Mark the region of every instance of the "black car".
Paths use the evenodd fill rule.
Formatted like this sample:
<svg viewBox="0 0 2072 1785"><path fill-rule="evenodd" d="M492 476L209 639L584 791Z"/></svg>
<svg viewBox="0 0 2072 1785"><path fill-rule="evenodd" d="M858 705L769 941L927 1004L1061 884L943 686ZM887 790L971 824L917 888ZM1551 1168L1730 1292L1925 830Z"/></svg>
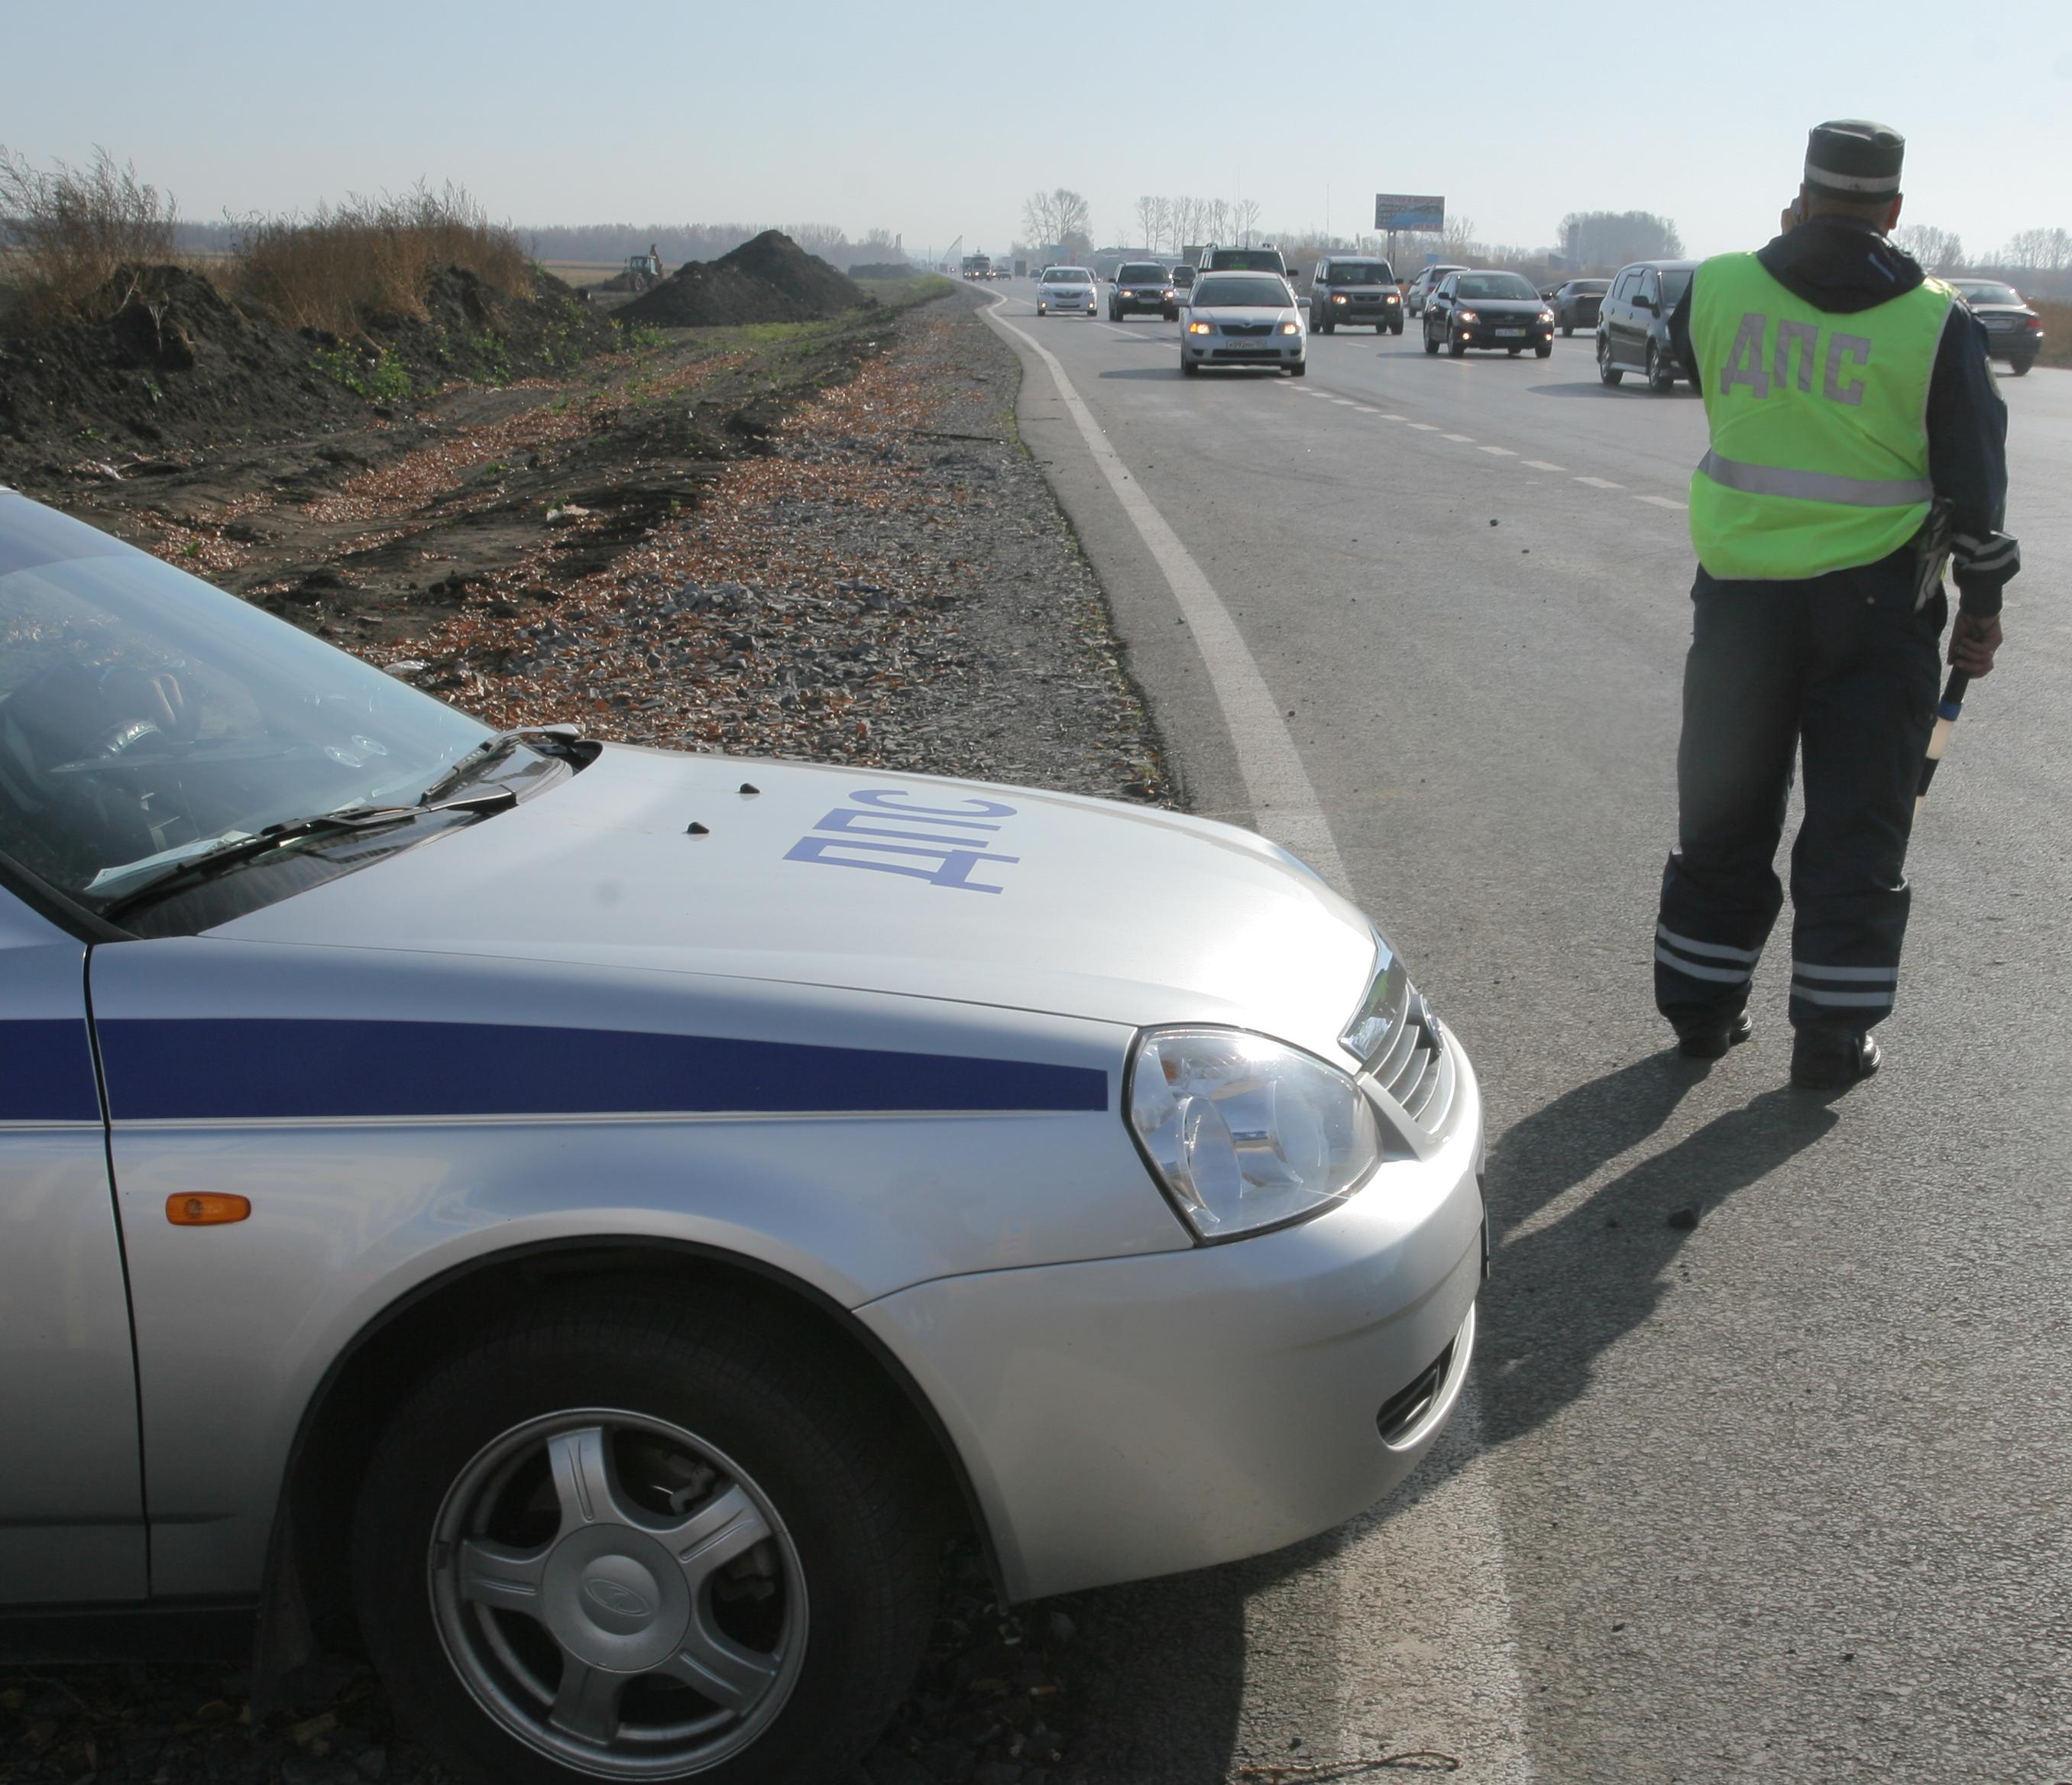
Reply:
<svg viewBox="0 0 2072 1785"><path fill-rule="evenodd" d="M1670 343L1670 317L1688 289L1697 261L1684 260L1637 262L1619 269L1601 304L1596 329L1596 352L1601 380L1608 386L1618 386L1627 369L1642 372L1653 391L1664 394L1672 390L1680 373Z"/></svg>
<svg viewBox="0 0 2072 1785"><path fill-rule="evenodd" d="M1598 319L1601 301L1610 288L1610 280L1585 278L1571 279L1543 292L1555 313L1556 323L1564 336L1572 336L1577 328L1593 328Z"/></svg>
<svg viewBox="0 0 2072 1785"><path fill-rule="evenodd" d="M1949 282L1987 331L1990 356L2006 360L2013 376L2025 376L2040 355L2045 337L2042 319L2012 286L1995 280L1959 278Z"/></svg>
<svg viewBox="0 0 2072 1785"><path fill-rule="evenodd" d="M1338 326L1367 326L1398 335L1403 334L1404 314L1401 294L1388 261L1368 257L1330 256L1318 260L1312 276L1309 320L1311 331L1331 334Z"/></svg>
<svg viewBox="0 0 2072 1785"><path fill-rule="evenodd" d="M1195 281L1196 269L1191 264L1176 265L1170 269L1170 281L1178 294L1183 294L1190 290Z"/></svg>
<svg viewBox="0 0 2072 1785"><path fill-rule="evenodd" d="M1530 282L1517 273L1498 270L1463 270L1448 274L1431 291L1424 306L1422 327L1425 352L1437 355L1442 345L1456 358L1470 348L1503 350L1515 356L1530 345L1540 358L1549 357L1552 351L1553 314Z"/></svg>
<svg viewBox="0 0 2072 1785"><path fill-rule="evenodd" d="M1117 323L1142 311L1158 314L1169 321L1178 320L1178 294L1169 271L1162 264L1148 261L1123 263L1116 271L1108 305L1109 320Z"/></svg>

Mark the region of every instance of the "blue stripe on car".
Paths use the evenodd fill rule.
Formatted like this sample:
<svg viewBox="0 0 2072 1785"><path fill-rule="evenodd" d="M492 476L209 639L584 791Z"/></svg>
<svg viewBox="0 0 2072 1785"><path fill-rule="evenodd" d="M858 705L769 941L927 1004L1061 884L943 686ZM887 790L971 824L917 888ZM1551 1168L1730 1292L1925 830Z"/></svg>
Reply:
<svg viewBox="0 0 2072 1785"><path fill-rule="evenodd" d="M0 1023L0 1122L97 1122L102 1116L84 1018L75 1018L10 1020Z"/></svg>
<svg viewBox="0 0 2072 1785"><path fill-rule="evenodd" d="M265 1018L191 1020L118 1018L99 1025L112 1114L124 1121L701 1113L978 1110L1104 1111L1108 1079L1102 1070L1021 1061L676 1034L452 1022Z"/></svg>

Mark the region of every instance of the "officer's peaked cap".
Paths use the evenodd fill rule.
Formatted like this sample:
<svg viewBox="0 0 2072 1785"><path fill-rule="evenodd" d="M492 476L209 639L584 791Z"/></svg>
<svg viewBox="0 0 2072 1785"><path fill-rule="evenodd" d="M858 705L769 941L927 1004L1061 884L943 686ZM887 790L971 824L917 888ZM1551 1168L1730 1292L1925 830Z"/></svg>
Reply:
<svg viewBox="0 0 2072 1785"><path fill-rule="evenodd" d="M1904 137L1888 126L1865 120L1836 120L1819 125L1810 132L1803 175L1806 187L1818 195L1845 202L1868 203L1897 196L1905 146Z"/></svg>

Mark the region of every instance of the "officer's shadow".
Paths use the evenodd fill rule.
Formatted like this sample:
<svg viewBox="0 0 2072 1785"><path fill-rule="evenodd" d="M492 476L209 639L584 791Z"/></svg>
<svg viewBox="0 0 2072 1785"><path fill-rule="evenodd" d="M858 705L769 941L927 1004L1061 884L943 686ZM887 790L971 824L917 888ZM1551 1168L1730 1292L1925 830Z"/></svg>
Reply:
<svg viewBox="0 0 2072 1785"><path fill-rule="evenodd" d="M1756 1183L1830 1132L1839 1119L1825 1102L1785 1088L1774 1088L1716 1117L1667 1150L1645 1156L1551 1220L1533 1217L1664 1127L1683 1097L1703 1080L1704 1069L1658 1054L1577 1087L1511 1128L1491 1154L1487 1178L1494 1252L1480 1368L1486 1438L1498 1444L1529 1431L1587 1392L1598 1355L1648 1318L1675 1285L1679 1252L1700 1226L1735 1194Z"/></svg>

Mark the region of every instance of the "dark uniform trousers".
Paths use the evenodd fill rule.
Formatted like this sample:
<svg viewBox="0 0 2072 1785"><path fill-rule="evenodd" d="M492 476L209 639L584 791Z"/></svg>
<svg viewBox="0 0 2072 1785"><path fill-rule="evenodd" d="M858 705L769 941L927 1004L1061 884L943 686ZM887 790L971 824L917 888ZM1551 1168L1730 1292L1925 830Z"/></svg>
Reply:
<svg viewBox="0 0 2072 1785"><path fill-rule="evenodd" d="M1679 755L1679 843L1665 869L1655 955L1657 1006L1680 1031L1729 1022L1746 1002L1751 977L1782 903L1775 861L1797 755L1803 757L1805 817L1792 850L1792 1022L1866 1031L1891 1010L1910 898L1903 863L1938 689L1939 637L1947 607L1940 593L1916 611L1914 555L1910 549L1870 566L1798 582L1728 582L1697 573Z"/></svg>

